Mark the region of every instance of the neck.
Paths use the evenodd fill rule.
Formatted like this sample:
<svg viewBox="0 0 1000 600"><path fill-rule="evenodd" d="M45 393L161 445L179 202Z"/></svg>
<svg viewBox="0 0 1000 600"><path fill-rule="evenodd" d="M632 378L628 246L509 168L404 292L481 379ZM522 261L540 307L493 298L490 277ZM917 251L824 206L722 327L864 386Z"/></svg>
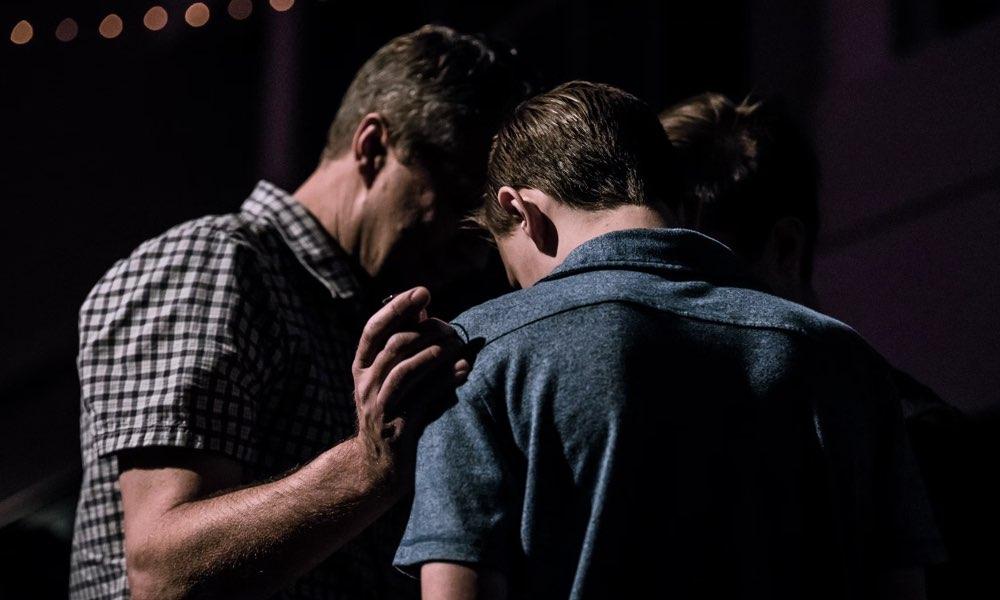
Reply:
<svg viewBox="0 0 1000 600"><path fill-rule="evenodd" d="M348 160L340 159L324 159L318 167L294 193L293 197L298 201L318 220L321 225L338 243L347 254L357 257L359 253L361 240L359 218L355 211L355 207L359 206L358 197L365 190Z"/></svg>
<svg viewBox="0 0 1000 600"><path fill-rule="evenodd" d="M559 228L559 236L558 247L554 259L555 265L561 264L569 253L582 244L592 239L610 232L631 229L650 229L677 226L673 218L661 211L648 206L627 205L608 210L591 212L568 209L566 221L566 226Z"/></svg>

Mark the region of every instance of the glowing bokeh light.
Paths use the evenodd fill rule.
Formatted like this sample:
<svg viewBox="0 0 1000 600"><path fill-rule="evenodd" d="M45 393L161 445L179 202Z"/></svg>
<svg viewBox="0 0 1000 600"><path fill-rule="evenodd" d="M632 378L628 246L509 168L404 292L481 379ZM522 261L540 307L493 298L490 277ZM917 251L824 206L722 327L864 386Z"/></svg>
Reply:
<svg viewBox="0 0 1000 600"><path fill-rule="evenodd" d="M33 26L26 20L20 20L13 28L10 35L10 39L14 44L21 45L28 43L33 38Z"/></svg>
<svg viewBox="0 0 1000 600"><path fill-rule="evenodd" d="M79 30L77 22L71 18L64 18L58 25L55 31L55 37L62 42L69 42L75 39Z"/></svg>
<svg viewBox="0 0 1000 600"><path fill-rule="evenodd" d="M275 10L279 12L283 12L289 10L294 4L296 0L269 0L270 6Z"/></svg>
<svg viewBox="0 0 1000 600"><path fill-rule="evenodd" d="M191 27L200 27L206 24L210 17L210 11L207 5L201 2L197 2L188 7L185 13L185 20Z"/></svg>
<svg viewBox="0 0 1000 600"><path fill-rule="evenodd" d="M231 17L236 20L243 20L247 18L251 15L253 6L251 0L231 0L228 6L228 12Z"/></svg>
<svg viewBox="0 0 1000 600"><path fill-rule="evenodd" d="M113 13L106 16L101 22L99 26L99 32L101 36L108 39L112 39L117 37L123 32L123 23L121 18L116 14Z"/></svg>
<svg viewBox="0 0 1000 600"><path fill-rule="evenodd" d="M150 31L158 31L164 28L168 21L168 15L165 9L160 6L152 6L145 14L143 18L143 23Z"/></svg>

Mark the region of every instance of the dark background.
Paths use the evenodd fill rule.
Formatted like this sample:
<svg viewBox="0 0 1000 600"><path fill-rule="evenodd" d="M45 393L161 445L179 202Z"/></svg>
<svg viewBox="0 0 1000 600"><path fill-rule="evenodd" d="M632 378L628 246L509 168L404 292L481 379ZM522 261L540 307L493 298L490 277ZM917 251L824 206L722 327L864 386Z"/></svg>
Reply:
<svg viewBox="0 0 1000 600"><path fill-rule="evenodd" d="M387 39L430 21L493 34L514 44L548 84L576 78L608 82L635 92L659 108L709 88L739 98L749 93L780 96L815 142L824 173L821 201L823 223L815 279L825 310L851 324L893 361L978 420L1000 411L998 226L1000 218L1000 8L996 0L893 0L680 2L563 0L485 2L430 0L401 3L298 0L288 12L276 12L263 0L254 0L251 18L239 22L226 15L227 0L208 1L212 19L201 29L184 24L185 1L5 1L0 8L0 193L0 579L18 575L58 591L65 589L66 545L79 473L76 311L89 289L109 266L145 239L192 217L235 210L261 177L293 190L314 167L339 100L357 67ZM142 16L153 3L168 9L169 25L156 33L143 28ZM97 35L98 22L111 11L122 16L125 31L113 41ZM66 16L77 20L81 33L71 42L56 41L54 27ZM21 18L32 22L35 37L20 47L6 37ZM16 555L20 572L10 573Z"/></svg>

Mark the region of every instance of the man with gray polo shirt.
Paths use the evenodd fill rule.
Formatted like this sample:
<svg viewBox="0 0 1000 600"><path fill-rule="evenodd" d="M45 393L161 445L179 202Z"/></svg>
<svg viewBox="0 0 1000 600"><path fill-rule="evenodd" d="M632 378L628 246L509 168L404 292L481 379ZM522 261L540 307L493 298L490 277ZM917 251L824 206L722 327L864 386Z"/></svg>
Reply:
<svg viewBox="0 0 1000 600"><path fill-rule="evenodd" d="M685 213L670 144L651 109L633 96L609 86L573 81L523 103L494 139L488 173L488 199L477 218L495 237L511 281L525 288L461 314L453 324L467 342L482 347L466 383L457 389L454 405L426 429L418 445L416 491L408 527L394 559L398 567L420 577L424 598L522 597L537 598L673 597L680 598L921 598L923 566L940 558L941 549L904 433L895 391L883 362L852 330L833 319L754 289L728 247L683 226Z"/></svg>

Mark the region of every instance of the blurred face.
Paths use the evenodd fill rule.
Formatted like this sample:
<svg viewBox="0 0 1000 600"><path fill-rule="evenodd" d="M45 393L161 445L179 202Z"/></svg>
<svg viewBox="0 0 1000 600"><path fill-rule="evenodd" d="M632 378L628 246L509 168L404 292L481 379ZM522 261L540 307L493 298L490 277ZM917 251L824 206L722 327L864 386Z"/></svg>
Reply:
<svg viewBox="0 0 1000 600"><path fill-rule="evenodd" d="M505 269L510 286L517 288L525 288L530 287L550 272L553 267L552 260L541 253L533 240L526 233L519 227L501 236L493 236Z"/></svg>
<svg viewBox="0 0 1000 600"><path fill-rule="evenodd" d="M367 234L362 263L371 266L368 270L389 288L400 289L419 284L433 288L485 263L488 249L485 244L467 235L459 235L460 215L458 199L451 197L446 182L436 182L429 171L417 162L403 163L391 149L387 154L386 163L371 189L363 221Z"/></svg>

